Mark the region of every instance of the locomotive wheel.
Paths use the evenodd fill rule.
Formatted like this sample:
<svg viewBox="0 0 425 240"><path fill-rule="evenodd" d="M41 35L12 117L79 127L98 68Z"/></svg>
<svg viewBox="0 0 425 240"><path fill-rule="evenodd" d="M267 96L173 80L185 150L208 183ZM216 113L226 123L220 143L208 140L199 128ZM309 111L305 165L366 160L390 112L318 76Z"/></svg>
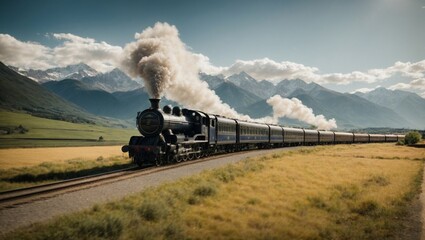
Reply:
<svg viewBox="0 0 425 240"><path fill-rule="evenodd" d="M174 159L175 161L175 162L179 163L182 162L183 158L182 160L182 156L178 156L176 155Z"/></svg>
<svg viewBox="0 0 425 240"><path fill-rule="evenodd" d="M134 156L133 159L134 163L135 163L139 166L137 167L142 167L142 159L140 157L136 156Z"/></svg>
<svg viewBox="0 0 425 240"><path fill-rule="evenodd" d="M166 161L167 159L166 164L168 164L172 163L174 158L173 157L172 155L167 155L166 159Z"/></svg>
<svg viewBox="0 0 425 240"><path fill-rule="evenodd" d="M188 155L188 159L189 161L194 159L194 155L195 154L191 153L189 154Z"/></svg>
<svg viewBox="0 0 425 240"><path fill-rule="evenodd" d="M186 162L188 159L188 154L184 154L182 157L184 162Z"/></svg>
<svg viewBox="0 0 425 240"><path fill-rule="evenodd" d="M195 153L195 159L200 159L201 157L201 153Z"/></svg>
<svg viewBox="0 0 425 240"><path fill-rule="evenodd" d="M157 159L156 157L155 164L157 166L161 166L162 164L162 160L159 156Z"/></svg>

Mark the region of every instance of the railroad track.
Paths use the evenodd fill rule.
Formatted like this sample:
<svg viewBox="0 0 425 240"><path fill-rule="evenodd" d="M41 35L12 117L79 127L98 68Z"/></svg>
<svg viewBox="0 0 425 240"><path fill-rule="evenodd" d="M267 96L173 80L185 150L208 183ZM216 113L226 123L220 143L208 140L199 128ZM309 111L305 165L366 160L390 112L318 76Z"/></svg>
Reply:
<svg viewBox="0 0 425 240"><path fill-rule="evenodd" d="M76 191L127 179L163 171L188 165L208 161L214 160L223 156L221 154L204 158L168 165L157 167L150 167L144 168L132 167L128 168L105 173L87 176L63 181L47 184L7 191L0 193L0 209L13 207L17 205L43 200L62 194L69 192ZM226 157L245 153L248 151L238 152L225 154Z"/></svg>
<svg viewBox="0 0 425 240"><path fill-rule="evenodd" d="M7 206L25 203L29 200L33 201L39 198L48 196L53 193L62 192L69 189L75 189L86 185L95 184L99 182L110 180L136 171L139 167L130 167L128 168L97 174L65 180L62 181L39 185L23 188L0 192L0 208Z"/></svg>

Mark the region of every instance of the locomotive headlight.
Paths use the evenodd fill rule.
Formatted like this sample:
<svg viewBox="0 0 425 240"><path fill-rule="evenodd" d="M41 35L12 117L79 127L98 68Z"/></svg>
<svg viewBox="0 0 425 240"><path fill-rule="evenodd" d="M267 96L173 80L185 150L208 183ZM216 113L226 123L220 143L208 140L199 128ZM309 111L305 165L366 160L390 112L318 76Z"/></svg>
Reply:
<svg viewBox="0 0 425 240"><path fill-rule="evenodd" d="M139 115L137 121L137 126L140 133L145 136L149 136L156 135L160 133L161 133L163 126L163 122L164 120L162 115L159 111L146 110Z"/></svg>

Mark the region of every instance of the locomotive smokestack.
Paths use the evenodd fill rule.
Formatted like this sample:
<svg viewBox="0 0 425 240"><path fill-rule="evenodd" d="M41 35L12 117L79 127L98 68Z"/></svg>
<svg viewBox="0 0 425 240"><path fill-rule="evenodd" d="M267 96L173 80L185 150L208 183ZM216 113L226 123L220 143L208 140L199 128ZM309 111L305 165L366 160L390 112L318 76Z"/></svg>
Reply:
<svg viewBox="0 0 425 240"><path fill-rule="evenodd" d="M152 98L148 100L151 102L151 109L159 109L159 105L160 99Z"/></svg>

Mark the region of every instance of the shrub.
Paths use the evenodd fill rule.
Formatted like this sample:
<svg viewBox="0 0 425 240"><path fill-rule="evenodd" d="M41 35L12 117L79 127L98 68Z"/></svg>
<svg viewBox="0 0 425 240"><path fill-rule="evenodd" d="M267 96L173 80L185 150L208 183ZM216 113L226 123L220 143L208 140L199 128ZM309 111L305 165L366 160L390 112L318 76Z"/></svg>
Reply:
<svg viewBox="0 0 425 240"><path fill-rule="evenodd" d="M420 133L416 131L412 131L408 133L405 136L405 141L404 139L405 144L412 145L410 144L415 144L420 141L421 141L421 137L422 138Z"/></svg>
<svg viewBox="0 0 425 240"><path fill-rule="evenodd" d="M168 215L168 210L167 205L163 202L151 199L146 199L138 209L139 214L147 221L157 221L164 218Z"/></svg>
<svg viewBox="0 0 425 240"><path fill-rule="evenodd" d="M214 195L216 193L216 189L215 185L211 184L201 184L201 185L194 189L194 195L202 197L205 197Z"/></svg>

